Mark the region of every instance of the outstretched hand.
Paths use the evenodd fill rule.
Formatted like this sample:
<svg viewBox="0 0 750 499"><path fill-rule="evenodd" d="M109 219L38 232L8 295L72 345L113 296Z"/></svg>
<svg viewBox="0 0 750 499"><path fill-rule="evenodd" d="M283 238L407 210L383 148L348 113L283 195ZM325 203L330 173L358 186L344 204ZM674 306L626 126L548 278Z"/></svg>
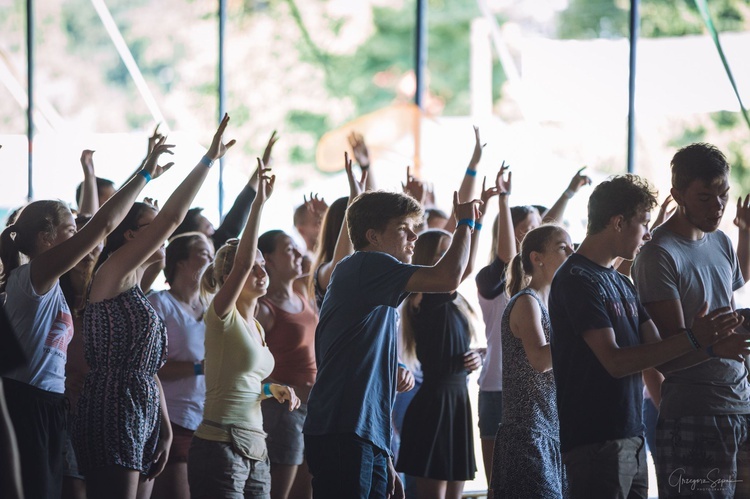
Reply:
<svg viewBox="0 0 750 499"><path fill-rule="evenodd" d="M328 205L322 197L319 198L317 193L310 192L310 198L308 199L306 195L303 195L303 202L309 212L319 219L322 219L328 209Z"/></svg>
<svg viewBox="0 0 750 499"><path fill-rule="evenodd" d="M354 176L352 168L352 162L346 151L345 154L345 170L346 172L350 190L350 202L357 196L365 191L367 174L367 170L363 170L360 180L357 180Z"/></svg>
<svg viewBox="0 0 750 499"><path fill-rule="evenodd" d="M254 202L257 200L258 203L262 204L266 202L273 192L275 181L275 175L268 175L270 168L266 168L261 158L257 158L258 165L254 176L257 176L259 182L256 195Z"/></svg>
<svg viewBox="0 0 750 499"><path fill-rule="evenodd" d="M474 221L481 217L480 206L484 203L480 200L476 199L463 203L459 203L458 191L454 191L453 202L453 212L455 215L457 221L468 219Z"/></svg>
<svg viewBox="0 0 750 499"><path fill-rule="evenodd" d="M160 123L157 123L152 134L148 139L147 151L147 155L150 155L158 141L165 137L164 135L159 132Z"/></svg>
<svg viewBox="0 0 750 499"><path fill-rule="evenodd" d="M592 184L591 178L581 172L588 167L584 166L577 171L573 178L572 178L568 187L568 191L574 194L583 186Z"/></svg>
<svg viewBox="0 0 750 499"><path fill-rule="evenodd" d="M744 202L741 196L738 198L736 215L734 220L734 224L741 230L750 230L750 194L745 197Z"/></svg>
<svg viewBox="0 0 750 499"><path fill-rule="evenodd" d="M480 209L480 217L484 215L484 211L488 205L488 201L493 197L499 195L500 192L496 181L496 185L488 188L486 186L487 177L485 176L482 183L482 189L480 197L483 205Z"/></svg>
<svg viewBox="0 0 750 499"><path fill-rule="evenodd" d="M351 146L354 157L361 168L366 169L370 166L370 162L369 153L362 135L354 131L348 136L349 146Z"/></svg>
<svg viewBox="0 0 750 499"><path fill-rule="evenodd" d="M472 126L475 134L475 145L472 157L470 161L469 168L474 170L481 160L483 148L487 145L481 143L480 137L479 130L477 126Z"/></svg>
<svg viewBox="0 0 750 499"><path fill-rule="evenodd" d="M495 186L498 192L498 195L505 196L510 195L512 186L512 172L508 171L511 165L506 165L504 160L496 177L495 182ZM507 171L507 178L505 178L505 174Z"/></svg>
<svg viewBox="0 0 750 499"><path fill-rule="evenodd" d="M167 137L163 136L158 140L153 149L144 162L143 168L142 169L149 173L152 179L157 178L173 166L173 161L163 166L158 165L159 157L163 154L173 154L172 148L176 146L172 144L166 144Z"/></svg>
<svg viewBox="0 0 750 499"><path fill-rule="evenodd" d="M275 144L278 140L277 134L276 130L274 130L267 144L262 157L263 164L270 169L272 162L272 150Z"/></svg>
<svg viewBox="0 0 750 499"><path fill-rule="evenodd" d="M81 152L80 162L85 176L95 176L94 164L93 159L94 150L85 149Z"/></svg>
<svg viewBox="0 0 750 499"><path fill-rule="evenodd" d="M410 173L410 166L407 166L406 173L406 184L402 183L403 192L417 200L421 205L425 205L427 190L424 183Z"/></svg>
<svg viewBox="0 0 750 499"><path fill-rule="evenodd" d="M213 161L220 159L236 142L234 139L224 144L223 139L223 135L230 119L227 113L225 114L216 132L215 133L211 144L206 155L209 158Z"/></svg>

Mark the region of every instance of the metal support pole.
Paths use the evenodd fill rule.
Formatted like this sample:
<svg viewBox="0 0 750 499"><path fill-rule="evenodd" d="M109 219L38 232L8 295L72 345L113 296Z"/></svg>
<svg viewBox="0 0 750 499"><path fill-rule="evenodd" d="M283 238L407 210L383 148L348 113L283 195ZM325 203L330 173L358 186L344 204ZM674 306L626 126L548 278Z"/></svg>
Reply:
<svg viewBox="0 0 750 499"><path fill-rule="evenodd" d="M630 19L629 83L628 116L628 124L627 169L628 173L634 173L636 132L635 123L635 94L636 72L636 54L637 42L639 35L639 26L640 22L639 7L640 0L631 0Z"/></svg>
<svg viewBox="0 0 750 499"><path fill-rule="evenodd" d="M427 56L427 0L417 0L415 44L415 78L416 82L415 97L415 104L419 108L414 115L414 165L415 175L419 175L421 163L420 159L421 143L421 116L424 103L425 71Z"/></svg>
<svg viewBox="0 0 750 499"><path fill-rule="evenodd" d="M26 4L27 8L26 25L27 59L27 130L28 152L28 175L27 179L28 183L27 196L28 201L33 200L33 155L34 121L33 117L34 109L34 94L33 90L34 74L34 5L33 0L27 0Z"/></svg>
<svg viewBox="0 0 750 499"><path fill-rule="evenodd" d="M219 0L219 36L218 73L218 118L220 123L225 113L225 100L226 96L225 83L224 60L224 48L226 21L226 0ZM224 162L224 157L219 159L218 207L220 220L222 220L224 215L224 188L223 184Z"/></svg>

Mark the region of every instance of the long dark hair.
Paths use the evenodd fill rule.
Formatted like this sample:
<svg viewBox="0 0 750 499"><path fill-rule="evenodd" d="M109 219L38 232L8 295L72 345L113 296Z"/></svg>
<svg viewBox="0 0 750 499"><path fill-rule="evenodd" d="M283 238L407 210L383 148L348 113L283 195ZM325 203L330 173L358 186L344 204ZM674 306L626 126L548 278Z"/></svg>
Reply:
<svg viewBox="0 0 750 499"><path fill-rule="evenodd" d="M509 296L513 296L526 286L530 280L533 269L533 265L530 258L531 252L544 252L548 247L548 245L554 236L564 231L563 227L553 224L544 224L528 232L522 241L520 250L513 259L507 270L507 283L506 292Z"/></svg>
<svg viewBox="0 0 750 499"><path fill-rule="evenodd" d="M332 261L336 244L340 231L346 229L342 227L348 202L348 197L341 197L332 203L328 208L324 217L318 239L317 250L315 261L313 262L307 284L309 298L315 296L315 282L314 277L319 267L325 263Z"/></svg>

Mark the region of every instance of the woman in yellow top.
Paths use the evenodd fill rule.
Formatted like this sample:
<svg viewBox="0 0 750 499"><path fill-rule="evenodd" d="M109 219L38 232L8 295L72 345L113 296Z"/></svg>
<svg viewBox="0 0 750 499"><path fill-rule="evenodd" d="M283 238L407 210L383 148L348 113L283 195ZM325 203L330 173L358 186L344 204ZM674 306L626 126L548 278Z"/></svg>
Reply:
<svg viewBox="0 0 750 499"><path fill-rule="evenodd" d="M260 384L272 371L275 362L266 344L262 328L254 318L258 298L265 295L268 281L263 257L257 250L259 220L263 205L272 192L275 177L265 175L269 172L258 159L259 186L240 242L231 240L217 251L214 262L205 270L201 283L202 293L215 294L204 317L206 325L205 358L206 396L203 420L194 434L188 457L188 477L192 498L216 497L237 498L247 497L270 498L270 469L267 455L260 403L264 399L274 397L281 403L289 400L289 410L295 410L300 403L292 388L277 384Z"/></svg>

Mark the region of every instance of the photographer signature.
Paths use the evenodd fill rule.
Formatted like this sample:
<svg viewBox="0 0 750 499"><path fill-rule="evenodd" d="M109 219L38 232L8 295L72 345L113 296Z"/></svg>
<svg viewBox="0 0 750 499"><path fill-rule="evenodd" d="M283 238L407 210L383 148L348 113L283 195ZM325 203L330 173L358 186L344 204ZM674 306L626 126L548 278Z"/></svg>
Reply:
<svg viewBox="0 0 750 499"><path fill-rule="evenodd" d="M678 468L671 473L668 482L670 486L677 487L679 493L683 487L690 488L690 490L722 490L726 484L737 483L743 481L730 478L716 478L719 472L719 468L714 468L707 473L705 478L690 478L684 477L685 468Z"/></svg>

